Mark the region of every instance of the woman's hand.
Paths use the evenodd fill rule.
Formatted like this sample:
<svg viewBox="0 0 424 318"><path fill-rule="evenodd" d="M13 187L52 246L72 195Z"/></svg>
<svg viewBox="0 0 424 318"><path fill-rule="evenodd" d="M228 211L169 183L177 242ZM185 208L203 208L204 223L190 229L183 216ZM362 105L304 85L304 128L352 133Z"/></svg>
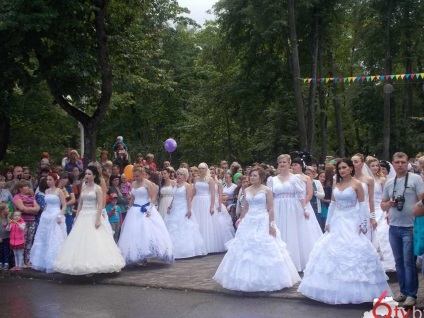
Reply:
<svg viewBox="0 0 424 318"><path fill-rule="evenodd" d="M100 219L97 219L95 224L95 228L98 229L100 227L101 223Z"/></svg>
<svg viewBox="0 0 424 318"><path fill-rule="evenodd" d="M211 208L210 210L210 214L213 215L214 213L214 208Z"/></svg>
<svg viewBox="0 0 424 318"><path fill-rule="evenodd" d="M330 232L330 226L328 223L325 227L325 232Z"/></svg>
<svg viewBox="0 0 424 318"><path fill-rule="evenodd" d="M272 227L270 227L269 230L269 234L274 237L276 237L276 229Z"/></svg>
<svg viewBox="0 0 424 318"><path fill-rule="evenodd" d="M374 219L370 219L370 221L372 229L376 230L374 229L376 229L378 224L376 220Z"/></svg>
<svg viewBox="0 0 424 318"><path fill-rule="evenodd" d="M186 211L188 212L185 214L185 215L189 220L192 214L191 211Z"/></svg>
<svg viewBox="0 0 424 318"><path fill-rule="evenodd" d="M304 216L306 220L309 220L309 216L310 216L308 212L304 211Z"/></svg>
<svg viewBox="0 0 424 318"><path fill-rule="evenodd" d="M171 204L167 209L167 214L170 214L170 212L172 208Z"/></svg>
<svg viewBox="0 0 424 318"><path fill-rule="evenodd" d="M57 224L61 224L63 216L58 216L57 219Z"/></svg>

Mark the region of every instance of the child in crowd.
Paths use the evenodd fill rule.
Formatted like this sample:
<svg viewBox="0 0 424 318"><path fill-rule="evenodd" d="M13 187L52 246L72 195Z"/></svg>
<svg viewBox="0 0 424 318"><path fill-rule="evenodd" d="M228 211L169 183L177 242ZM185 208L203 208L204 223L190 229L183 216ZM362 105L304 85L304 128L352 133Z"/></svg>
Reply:
<svg viewBox="0 0 424 318"><path fill-rule="evenodd" d="M0 176L0 202L3 202L9 205L9 209L13 207L13 196L11 192L7 189L5 187L6 182L6 178L4 176Z"/></svg>
<svg viewBox="0 0 424 318"><path fill-rule="evenodd" d="M25 232L26 225L24 220L22 218L20 211L15 211L13 215L13 219L10 219L8 224L6 228L10 232L10 236L9 240L10 244L15 256L15 266L11 269L12 271L19 270L23 270L24 256Z"/></svg>
<svg viewBox="0 0 424 318"><path fill-rule="evenodd" d="M9 268L10 249L9 244L9 233L6 229L8 222L9 209L7 204L2 202L3 203L0 203L0 234L0 270L8 270Z"/></svg>
<svg viewBox="0 0 424 318"><path fill-rule="evenodd" d="M128 200L129 200L132 187L131 183L127 180L124 174L122 174L121 177L121 192L124 197Z"/></svg>
<svg viewBox="0 0 424 318"><path fill-rule="evenodd" d="M114 142L113 148L114 152L117 150L119 145L122 145L126 151L128 150L127 146L123 140L123 137L122 136L118 136L116 139L115 144Z"/></svg>
<svg viewBox="0 0 424 318"><path fill-rule="evenodd" d="M65 218L66 224L67 232L68 236L73 226L74 219L72 211L72 208L75 203L75 196L73 192L73 187L70 185L68 173L64 172L60 174L59 187L62 191L64 194L66 201L67 206L65 212Z"/></svg>
<svg viewBox="0 0 424 318"><path fill-rule="evenodd" d="M109 219L109 222L114 232L114 234L113 234L115 242L118 242L120 231L120 218L121 210L119 205L117 205L118 199L118 197L116 193L111 193L109 196L109 201L107 205L106 204L106 209L107 215Z"/></svg>

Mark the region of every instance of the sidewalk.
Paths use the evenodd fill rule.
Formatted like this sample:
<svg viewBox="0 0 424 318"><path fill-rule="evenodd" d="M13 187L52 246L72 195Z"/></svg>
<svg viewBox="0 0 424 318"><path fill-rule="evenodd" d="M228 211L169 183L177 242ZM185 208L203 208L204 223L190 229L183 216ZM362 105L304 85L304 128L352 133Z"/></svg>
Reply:
<svg viewBox="0 0 424 318"><path fill-rule="evenodd" d="M169 265L153 260L149 261L146 266L140 266L125 268L122 272L114 274L99 274L91 277L79 276L71 276L57 273L49 274L29 269L17 272L3 272L0 276L9 277L40 279L48 280L62 283L119 285L124 286L136 286L146 288L159 288L176 290L226 294L235 296L252 297L267 297L285 299L305 299L305 297L296 291L298 284L293 287L284 289L276 292L258 292L252 293L231 291L223 288L217 283L212 278L225 253L219 253L190 259L178 260L173 264ZM397 282L397 277L395 273L388 273L390 286L394 294L399 293L399 288ZM420 273L420 286L418 294L418 305L424 304L424 279Z"/></svg>

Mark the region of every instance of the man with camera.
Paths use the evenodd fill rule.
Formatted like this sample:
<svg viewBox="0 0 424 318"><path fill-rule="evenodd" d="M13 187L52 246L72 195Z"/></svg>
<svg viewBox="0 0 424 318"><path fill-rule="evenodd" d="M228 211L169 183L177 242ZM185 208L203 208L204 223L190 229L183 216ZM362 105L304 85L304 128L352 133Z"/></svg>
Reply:
<svg viewBox="0 0 424 318"><path fill-rule="evenodd" d="M403 302L403 306L415 306L418 288L418 275L416 265L416 257L413 250L414 234L414 224L415 218L413 212L415 204L424 197L424 183L420 176L412 173L408 173L408 156L402 152L398 152L393 155L392 163L397 177L388 180L384 187L381 205L382 209L388 213L388 218L390 227L389 232L389 238L396 264L396 270L398 277L400 289L400 294L394 297L394 301Z"/></svg>

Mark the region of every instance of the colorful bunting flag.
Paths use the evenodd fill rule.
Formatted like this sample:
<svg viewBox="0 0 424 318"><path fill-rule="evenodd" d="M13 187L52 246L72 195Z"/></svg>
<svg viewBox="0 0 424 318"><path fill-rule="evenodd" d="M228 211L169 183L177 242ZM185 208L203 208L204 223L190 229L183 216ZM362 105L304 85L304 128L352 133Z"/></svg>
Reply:
<svg viewBox="0 0 424 318"><path fill-rule="evenodd" d="M393 74L381 75L383 74L377 75L368 75L344 77L333 77L311 78L301 78L302 83L331 83L331 82L335 83L364 82L370 82L376 80L376 81L393 80L397 80L401 79L403 80L420 79L418 78L424 79L424 73L410 73L406 74Z"/></svg>

